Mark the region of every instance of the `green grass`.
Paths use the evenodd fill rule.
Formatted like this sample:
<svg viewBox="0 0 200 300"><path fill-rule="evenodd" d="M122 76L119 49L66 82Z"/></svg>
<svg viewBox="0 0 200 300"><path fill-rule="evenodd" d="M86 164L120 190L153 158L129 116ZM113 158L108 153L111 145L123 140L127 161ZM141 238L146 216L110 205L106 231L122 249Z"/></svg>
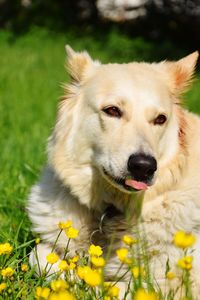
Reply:
<svg viewBox="0 0 200 300"><path fill-rule="evenodd" d="M168 42L161 45L157 45L139 38L132 39L114 29L104 34L93 31L83 31L81 35L75 31L69 31L64 34L51 33L43 29L35 29L23 36L15 37L8 32L0 31L0 147L1 151L0 160L0 236L0 242L10 241L16 248L32 238L30 231L30 224L25 209L25 204L30 187L37 179L46 159L45 145L54 123L58 98L63 94L59 84L68 79L64 66L65 56L64 45L68 43L77 50L87 49L94 58L99 59L103 62L125 62L133 60L156 60L168 58L176 58L186 54L185 51L177 49ZM200 112L200 81L196 81L192 89L186 96L188 107L193 111ZM15 259L27 255L29 247L21 249Z"/></svg>

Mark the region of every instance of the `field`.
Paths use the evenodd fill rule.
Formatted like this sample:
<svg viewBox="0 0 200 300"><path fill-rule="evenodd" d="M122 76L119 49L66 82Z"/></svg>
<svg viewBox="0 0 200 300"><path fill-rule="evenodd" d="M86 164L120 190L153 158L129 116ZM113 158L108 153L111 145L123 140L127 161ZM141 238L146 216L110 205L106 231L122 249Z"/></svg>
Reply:
<svg viewBox="0 0 200 300"><path fill-rule="evenodd" d="M30 224L26 213L25 206L28 193L31 186L37 179L46 160L45 145L54 123L58 99L62 94L61 83L68 80L67 74L64 68L65 56L64 45L68 43L77 50L86 49L90 52L91 56L104 62L125 62L133 60L156 60L170 58L176 58L186 55L186 51L175 48L168 42L162 45L157 45L139 38L131 39L113 29L102 36L97 32L87 32L80 37L76 31L70 31L65 34L57 34L41 29L34 29L23 36L16 37L7 32L0 31L0 117L0 147L1 151L0 162L1 169L0 174L0 242L9 242L18 250L12 259L12 263L26 256L30 250L31 242L34 238L30 232ZM184 96L188 109L200 113L200 81L196 80L191 90ZM15 292L15 297L7 296L8 299L22 299L22 294ZM28 276L32 277L31 272Z"/></svg>

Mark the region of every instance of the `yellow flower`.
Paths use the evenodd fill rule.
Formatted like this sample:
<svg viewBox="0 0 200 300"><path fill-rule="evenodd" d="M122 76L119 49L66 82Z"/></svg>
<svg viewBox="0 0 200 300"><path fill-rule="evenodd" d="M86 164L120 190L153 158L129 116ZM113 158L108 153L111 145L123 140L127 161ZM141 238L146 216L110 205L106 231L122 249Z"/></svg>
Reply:
<svg viewBox="0 0 200 300"><path fill-rule="evenodd" d="M69 261L74 263L78 262L78 261L80 257L77 255L69 259Z"/></svg>
<svg viewBox="0 0 200 300"><path fill-rule="evenodd" d="M50 289L46 287L43 288L39 286L39 287L36 288L35 298L39 300L46 299L48 299L50 293Z"/></svg>
<svg viewBox="0 0 200 300"><path fill-rule="evenodd" d="M128 251L129 250L125 248L121 248L117 250L116 253L120 261L124 263L127 261Z"/></svg>
<svg viewBox="0 0 200 300"><path fill-rule="evenodd" d="M178 266L183 269L190 270L192 268L192 264L193 258L192 256L184 256L184 257L179 259L177 263Z"/></svg>
<svg viewBox="0 0 200 300"><path fill-rule="evenodd" d="M114 286L110 287L108 291L108 295L110 295L112 297L118 297L119 295L119 288L117 286Z"/></svg>
<svg viewBox="0 0 200 300"><path fill-rule="evenodd" d="M103 253L102 248L100 246L96 246L93 244L91 245L90 246L88 252L90 256L97 256L98 257L102 255Z"/></svg>
<svg viewBox="0 0 200 300"><path fill-rule="evenodd" d="M73 221L69 220L65 222L59 222L58 227L63 230L63 229L67 229L67 228L71 227L72 223L72 222Z"/></svg>
<svg viewBox="0 0 200 300"><path fill-rule="evenodd" d="M40 243L41 239L39 237L35 239L35 243L38 244Z"/></svg>
<svg viewBox="0 0 200 300"><path fill-rule="evenodd" d="M137 279L139 277L140 271L138 266L136 266L131 269L131 270L134 278Z"/></svg>
<svg viewBox="0 0 200 300"><path fill-rule="evenodd" d="M75 263L71 262L68 263L67 261L63 260L59 263L59 269L62 271L67 271L75 269L76 265Z"/></svg>
<svg viewBox="0 0 200 300"><path fill-rule="evenodd" d="M105 282L104 285L107 296L112 297L118 297L119 295L119 291L120 291L118 287L111 282Z"/></svg>
<svg viewBox="0 0 200 300"><path fill-rule="evenodd" d="M0 255L5 254L10 254L12 252L13 248L10 244L11 243L3 243L5 244L0 244Z"/></svg>
<svg viewBox="0 0 200 300"><path fill-rule="evenodd" d="M136 279L140 276L143 277L145 277L145 271L143 267L142 266L138 267L140 266L135 266L131 269L133 277Z"/></svg>
<svg viewBox="0 0 200 300"><path fill-rule="evenodd" d="M55 292L57 292L65 290L69 287L68 286L66 282L67 281L65 281L61 279L57 280L55 280L51 282L51 289Z"/></svg>
<svg viewBox="0 0 200 300"><path fill-rule="evenodd" d="M130 246L137 242L135 239L128 235L124 235L122 240L126 245Z"/></svg>
<svg viewBox="0 0 200 300"><path fill-rule="evenodd" d="M91 261L94 266L96 267L100 267L100 268L105 266L105 259L103 257L99 257L93 256L92 258L91 256Z"/></svg>
<svg viewBox="0 0 200 300"><path fill-rule="evenodd" d="M89 285L93 287L100 285L101 281L101 276L97 271L90 269L91 270L87 270L89 271L85 273L84 277L84 281Z"/></svg>
<svg viewBox="0 0 200 300"><path fill-rule="evenodd" d="M23 272L27 272L28 270L28 265L27 264L23 264L21 265L21 269Z"/></svg>
<svg viewBox="0 0 200 300"><path fill-rule="evenodd" d="M69 265L69 270L74 270L76 268L76 264L72 262L70 262Z"/></svg>
<svg viewBox="0 0 200 300"><path fill-rule="evenodd" d="M138 289L133 299L136 300L158 300L158 297L156 293L152 292L148 292L143 289L139 289L139 291Z"/></svg>
<svg viewBox="0 0 200 300"><path fill-rule="evenodd" d="M196 242L196 238L193 234L184 232L185 231L178 231L174 236L174 237L173 241L176 246L183 249L187 248L191 246Z"/></svg>
<svg viewBox="0 0 200 300"><path fill-rule="evenodd" d="M83 266L85 267L79 266L78 266L77 270L77 274L79 277L79 278L83 280L86 272L89 270L87 269L91 269L87 266Z"/></svg>
<svg viewBox="0 0 200 300"><path fill-rule="evenodd" d="M62 291L57 293L55 292L51 293L48 299L49 300L76 300L74 296L67 291Z"/></svg>
<svg viewBox="0 0 200 300"><path fill-rule="evenodd" d="M58 268L62 271L68 271L69 270L69 266L67 262L65 260L61 260L58 266L60 267Z"/></svg>
<svg viewBox="0 0 200 300"><path fill-rule="evenodd" d="M14 272L14 270L10 267L6 267L8 268L2 269L1 274L4 278L9 278L13 276Z"/></svg>
<svg viewBox="0 0 200 300"><path fill-rule="evenodd" d="M100 285L101 281L101 275L96 270L92 270L91 268L87 266L83 267L79 266L77 270L77 275L78 275L80 279L84 280L87 284L93 287Z"/></svg>
<svg viewBox="0 0 200 300"><path fill-rule="evenodd" d="M46 257L48 263L51 264L55 264L57 261L58 263L59 257L56 253L52 252L53 253L48 254Z"/></svg>
<svg viewBox="0 0 200 300"><path fill-rule="evenodd" d="M4 290L5 290L7 286L6 283L2 282L0 285L0 293Z"/></svg>
<svg viewBox="0 0 200 300"><path fill-rule="evenodd" d="M79 230L72 227L70 227L66 229L65 232L68 238L73 239L77 237L79 232Z"/></svg>
<svg viewBox="0 0 200 300"><path fill-rule="evenodd" d="M175 273L171 272L173 271L168 271L166 275L166 277L168 280L172 280L176 277Z"/></svg>

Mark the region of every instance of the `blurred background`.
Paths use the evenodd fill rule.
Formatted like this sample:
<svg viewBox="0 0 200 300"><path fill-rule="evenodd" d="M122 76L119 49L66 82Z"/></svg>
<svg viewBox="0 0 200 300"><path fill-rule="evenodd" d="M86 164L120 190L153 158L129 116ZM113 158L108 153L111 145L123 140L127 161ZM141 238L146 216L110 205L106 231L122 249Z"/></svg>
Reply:
<svg viewBox="0 0 200 300"><path fill-rule="evenodd" d="M96 38L101 39L105 42L105 37L112 28L116 29L132 38L139 36L158 43L158 48L162 41L170 41L189 51L200 47L200 0L57 0L0 0L0 27L11 31L15 34L22 34L26 32L31 28L37 26L48 28L49 30L66 32L69 28L77 30L81 38L90 31L91 35L96 35Z"/></svg>
<svg viewBox="0 0 200 300"><path fill-rule="evenodd" d="M101 30L102 38L106 31L110 29L113 25L131 37L142 36L153 41L160 41L169 39L173 42L180 43L189 49L199 47L200 39L200 0L57 0L0 0L0 24L1 28L9 29L18 34L26 32L33 26L42 26L53 30L66 31L70 27L74 27L81 30L80 34L83 34L82 30L95 29Z"/></svg>
<svg viewBox="0 0 200 300"><path fill-rule="evenodd" d="M46 160L46 141L55 122L56 110L59 98L63 92L60 85L68 80L67 73L64 68L65 58L64 44L69 44L76 50L87 49L93 58L106 62L128 62L134 60L158 61L165 59L178 59L191 52L200 49L200 0L56 0L0 0L0 147L1 151L0 160L0 224L0 240L6 240L16 236L16 229L24 234L17 235L23 242L30 233L30 226L25 209L25 205L31 185L36 181ZM197 75L192 88L184 97L186 105L190 110L200 113L200 81Z"/></svg>

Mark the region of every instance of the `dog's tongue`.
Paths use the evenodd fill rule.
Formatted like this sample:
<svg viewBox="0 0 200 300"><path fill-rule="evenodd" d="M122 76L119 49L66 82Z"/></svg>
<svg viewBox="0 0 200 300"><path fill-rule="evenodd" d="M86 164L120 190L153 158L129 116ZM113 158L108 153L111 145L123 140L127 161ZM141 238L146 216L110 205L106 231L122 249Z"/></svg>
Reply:
<svg viewBox="0 0 200 300"><path fill-rule="evenodd" d="M146 184L142 182L131 179L126 179L125 183L126 185L131 187L137 190L146 190L148 188L147 184Z"/></svg>

